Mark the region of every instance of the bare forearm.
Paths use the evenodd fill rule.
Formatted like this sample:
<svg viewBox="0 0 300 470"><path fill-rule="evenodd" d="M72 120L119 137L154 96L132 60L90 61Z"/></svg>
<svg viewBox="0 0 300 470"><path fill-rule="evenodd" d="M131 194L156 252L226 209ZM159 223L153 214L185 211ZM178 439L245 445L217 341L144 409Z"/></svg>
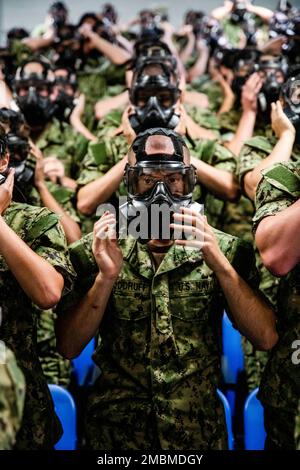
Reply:
<svg viewBox="0 0 300 470"><path fill-rule="evenodd" d="M253 4L249 5L248 10L252 13L258 16L264 21L268 23L273 17L274 15L273 11L261 6L251 5Z"/></svg>
<svg viewBox="0 0 300 470"><path fill-rule="evenodd" d="M80 239L81 237L81 230L79 226L63 209L60 205L55 199L50 192L45 184L40 184L37 188L39 192L43 205L57 214L62 216L61 217L60 221L64 229L65 235L66 235L67 243L70 244Z"/></svg>
<svg viewBox="0 0 300 470"><path fill-rule="evenodd" d="M217 115L221 115L222 113L229 112L233 107L235 101L235 97L232 91L228 90L227 90L224 95L222 104L217 113Z"/></svg>
<svg viewBox="0 0 300 470"><path fill-rule="evenodd" d="M226 146L237 156L238 156L245 142L252 137L256 119L256 113L253 111L244 111L241 116L237 130L233 138Z"/></svg>
<svg viewBox="0 0 300 470"><path fill-rule="evenodd" d="M189 74L189 80L192 81L196 78L200 77L201 76L205 73L209 57L209 53L208 49L204 49L202 50L201 50L200 54L194 66L190 69Z"/></svg>
<svg viewBox="0 0 300 470"><path fill-rule="evenodd" d="M21 41L34 52L40 49L48 47L52 45L53 41L53 37L46 38L40 37L42 38L35 38L31 37L29 38L25 38Z"/></svg>
<svg viewBox="0 0 300 470"><path fill-rule="evenodd" d="M58 348L62 355L70 359L79 355L82 350L95 335L98 330L106 309L107 304L114 284L114 280L107 280L98 274L92 287L82 300L76 306L58 317L56 325Z"/></svg>
<svg viewBox="0 0 300 470"><path fill-rule="evenodd" d="M77 207L79 211L86 215L92 214L96 209L98 205L108 200L112 195L118 188L123 178L124 170L127 160L123 158L120 162L119 162L112 168L103 176L81 188L78 193L77 198Z"/></svg>
<svg viewBox="0 0 300 470"><path fill-rule="evenodd" d="M187 64L186 63L190 57L193 52L195 44L195 38L194 34L190 34L188 37L188 41L185 47L179 52L179 56L183 64Z"/></svg>
<svg viewBox="0 0 300 470"><path fill-rule="evenodd" d="M239 186L236 177L232 173L222 170L213 167L202 161L192 157L192 164L196 167L197 175L199 182L204 185L207 189L218 197L225 200L234 201L238 198L239 194Z"/></svg>
<svg viewBox="0 0 300 470"><path fill-rule="evenodd" d="M102 119L102 118L112 110L118 108L120 108L124 106L129 103L128 91L126 89L126 91L117 96L102 100L98 101L95 106L95 115L98 120Z"/></svg>
<svg viewBox="0 0 300 470"><path fill-rule="evenodd" d="M97 139L82 122L79 115L75 114L72 113L70 117L70 122L73 128L87 139L87 140L92 141L96 141Z"/></svg>
<svg viewBox="0 0 300 470"><path fill-rule="evenodd" d="M31 250L29 246L20 239L8 225L0 215L0 253L4 258L10 270L18 282L29 298L38 306L45 309L51 308L59 302L64 283L63 277L48 262Z"/></svg>
<svg viewBox="0 0 300 470"><path fill-rule="evenodd" d="M121 47L113 44L97 35L96 36L93 40L94 40L95 47L102 53L113 63L117 65L121 65L128 61L131 57L131 54Z"/></svg>
<svg viewBox="0 0 300 470"><path fill-rule="evenodd" d="M216 273L223 292L225 296L231 313L238 328L242 334L246 336L257 349L265 350L269 350L276 344L278 337L276 330L276 324L274 312L272 310L260 296L256 294L238 274L229 263L224 264L224 269Z"/></svg>
<svg viewBox="0 0 300 470"><path fill-rule="evenodd" d="M276 215L267 217L259 223L256 233L255 240L264 264L271 272L278 276L284 276L294 268L300 261L300 244L298 243L300 228L300 199L289 207Z"/></svg>
<svg viewBox="0 0 300 470"><path fill-rule="evenodd" d="M266 158L256 167L252 171L247 173L244 179L245 191L248 196L254 201L257 186L260 181L262 177L261 171L274 164L280 162L285 161L289 161L291 156L294 142L294 135L289 132L285 132L278 141L270 155Z"/></svg>

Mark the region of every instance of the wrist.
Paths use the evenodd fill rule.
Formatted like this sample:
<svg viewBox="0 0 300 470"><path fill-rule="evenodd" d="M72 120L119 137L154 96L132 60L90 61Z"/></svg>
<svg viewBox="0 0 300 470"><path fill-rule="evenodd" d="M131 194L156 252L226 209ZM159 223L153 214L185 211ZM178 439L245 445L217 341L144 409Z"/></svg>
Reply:
<svg viewBox="0 0 300 470"><path fill-rule="evenodd" d="M44 179L43 181L39 181L35 182L35 186L38 191L43 190L46 186Z"/></svg>
<svg viewBox="0 0 300 470"><path fill-rule="evenodd" d="M279 138L282 139L288 140L290 141L294 141L296 132L294 131L296 130L289 129L285 129L281 134Z"/></svg>
<svg viewBox="0 0 300 470"><path fill-rule="evenodd" d="M222 256L218 264L213 270L218 279L220 283L224 280L226 281L224 282L229 282L229 280L233 275L235 272L233 268L228 260L224 254L222 252Z"/></svg>
<svg viewBox="0 0 300 470"><path fill-rule="evenodd" d="M106 275L102 272L100 270L96 277L95 282L95 284L98 284L102 286L103 287L104 285L108 287L112 287L116 281L119 275L119 273L117 274L111 275L113 274L107 275Z"/></svg>

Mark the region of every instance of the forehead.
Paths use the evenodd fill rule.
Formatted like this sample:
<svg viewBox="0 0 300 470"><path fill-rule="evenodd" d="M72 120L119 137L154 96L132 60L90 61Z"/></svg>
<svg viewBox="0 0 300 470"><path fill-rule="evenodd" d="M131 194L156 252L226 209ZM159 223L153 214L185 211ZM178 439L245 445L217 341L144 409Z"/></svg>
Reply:
<svg viewBox="0 0 300 470"><path fill-rule="evenodd" d="M41 74L43 73L44 69L41 63L32 62L25 65L24 70L23 68L24 73L28 74L32 73Z"/></svg>
<svg viewBox="0 0 300 470"><path fill-rule="evenodd" d="M54 75L57 77L67 77L68 75L68 71L65 69L58 69L54 71Z"/></svg>

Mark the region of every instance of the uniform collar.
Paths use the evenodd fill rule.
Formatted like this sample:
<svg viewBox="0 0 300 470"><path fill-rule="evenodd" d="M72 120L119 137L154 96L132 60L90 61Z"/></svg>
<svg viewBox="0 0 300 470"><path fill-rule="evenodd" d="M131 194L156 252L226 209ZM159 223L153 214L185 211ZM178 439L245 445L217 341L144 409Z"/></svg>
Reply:
<svg viewBox="0 0 300 470"><path fill-rule="evenodd" d="M187 248L173 244L166 254L157 271L155 272L150 254L146 245L139 244L132 236L119 241L121 250L122 250L124 260L126 260L139 274L148 279L152 279L152 278L173 270L181 266L186 263L195 263L203 260L201 249L193 248Z"/></svg>

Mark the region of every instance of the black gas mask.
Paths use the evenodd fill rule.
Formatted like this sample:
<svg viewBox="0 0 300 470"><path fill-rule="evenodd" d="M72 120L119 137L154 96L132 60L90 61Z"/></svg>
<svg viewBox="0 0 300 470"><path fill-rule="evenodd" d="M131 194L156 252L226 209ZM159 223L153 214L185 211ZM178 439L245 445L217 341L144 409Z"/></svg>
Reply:
<svg viewBox="0 0 300 470"><path fill-rule="evenodd" d="M259 54L258 50L252 49L246 49L241 51L237 50L232 53L236 55L236 57L233 69L235 75L231 85L231 87L236 97L238 102L240 102L242 88L248 79L251 74L256 71L255 64L258 58Z"/></svg>
<svg viewBox="0 0 300 470"><path fill-rule="evenodd" d="M9 168L15 168L13 199L20 202L26 202L26 197L27 189L29 185L33 185L34 175L34 166L29 164L27 161L28 153L29 155L30 149L28 139L19 136L11 132L9 132L6 137L7 137L7 144L10 156L9 164Z"/></svg>
<svg viewBox="0 0 300 470"><path fill-rule="evenodd" d="M120 207L119 236L123 237L129 235L134 236L142 243L146 243L151 239L171 239L175 236L169 226L173 219L173 214L180 211L180 207L194 207L192 200L192 195L196 180L195 168L191 165L184 165L184 149L186 145L183 139L174 131L167 129L155 128L140 134L133 143L131 150L135 155L137 163L133 166L126 165L124 180L128 190L127 202ZM170 137L174 146L174 154L164 154L160 153L148 155L145 151L146 140L152 135L164 135Z"/></svg>
<svg viewBox="0 0 300 470"><path fill-rule="evenodd" d="M72 70L78 68L82 61L82 57L83 53L82 51L84 39L80 34L76 26L71 24L63 24L57 29L56 36L54 43L56 54L53 61L56 67L66 67Z"/></svg>
<svg viewBox="0 0 300 470"><path fill-rule="evenodd" d="M180 95L179 86L171 84L171 74L167 66L163 64L158 65L164 72L158 75L146 75L143 71L145 67L141 70L133 80L133 84L130 90L130 100L133 105L135 113L130 116L130 124L137 134L147 129L154 127L164 127L173 129L179 124L179 115L175 113L175 106Z"/></svg>
<svg viewBox="0 0 300 470"><path fill-rule="evenodd" d="M296 135L295 142L300 145L300 73L296 76L291 78L283 85L281 94L285 102L284 107L284 111L287 116L292 123L296 130Z"/></svg>
<svg viewBox="0 0 300 470"><path fill-rule="evenodd" d="M24 116L28 124L33 128L42 128L52 119L54 111L53 103L50 98L51 87L53 83L53 78L48 67L44 64L42 64L44 69L41 73L26 73L24 68L29 62L18 68L14 82L14 95L18 105Z"/></svg>
<svg viewBox="0 0 300 470"><path fill-rule="evenodd" d="M287 71L285 62L283 62L281 58L268 61L262 61L259 65L258 70L266 71L266 75L263 79L263 85L258 95L258 112L263 118L266 122L270 122L271 103L276 102L279 98L280 91L282 86L282 83L278 77L278 72L282 72L281 73L283 77Z"/></svg>
<svg viewBox="0 0 300 470"><path fill-rule="evenodd" d="M233 7L230 17L230 21L234 24L240 24L248 20L249 18L249 14L246 9L245 4L243 1L237 1L239 0L235 1Z"/></svg>
<svg viewBox="0 0 300 470"><path fill-rule="evenodd" d="M55 84L58 88L58 94L54 102L54 113L55 117L61 121L69 122L70 116L76 104L75 95L77 84L76 77L73 73L69 71L67 76L55 76ZM67 93L66 87L72 88L72 94Z"/></svg>

